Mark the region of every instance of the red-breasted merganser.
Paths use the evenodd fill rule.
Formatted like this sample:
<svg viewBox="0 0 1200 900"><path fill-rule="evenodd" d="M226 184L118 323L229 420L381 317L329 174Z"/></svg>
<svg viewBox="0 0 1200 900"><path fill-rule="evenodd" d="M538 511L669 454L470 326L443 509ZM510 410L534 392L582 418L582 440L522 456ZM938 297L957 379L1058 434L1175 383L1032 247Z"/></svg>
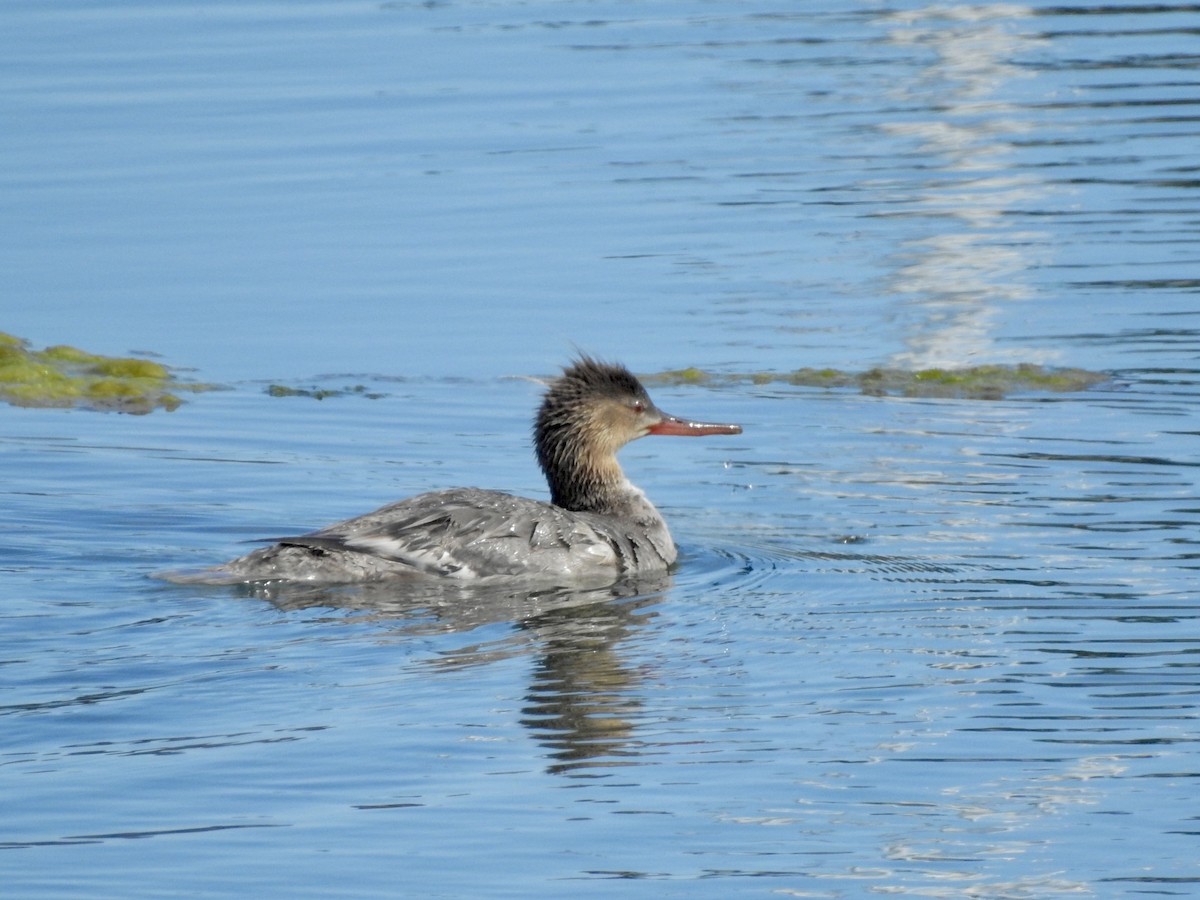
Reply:
<svg viewBox="0 0 1200 900"><path fill-rule="evenodd" d="M304 535L279 539L275 544L202 572L167 574L169 580L194 583L230 583L276 581L339 583L427 577L476 582L523 580L569 584L665 572L675 561L678 553L663 518L642 492L627 480L614 455L626 443L647 435L695 436L742 433L739 425L691 422L665 414L656 407L637 378L625 368L583 356L565 369L549 386L534 422L534 442L537 458L551 489L551 503L489 490L461 488L422 494Z"/></svg>

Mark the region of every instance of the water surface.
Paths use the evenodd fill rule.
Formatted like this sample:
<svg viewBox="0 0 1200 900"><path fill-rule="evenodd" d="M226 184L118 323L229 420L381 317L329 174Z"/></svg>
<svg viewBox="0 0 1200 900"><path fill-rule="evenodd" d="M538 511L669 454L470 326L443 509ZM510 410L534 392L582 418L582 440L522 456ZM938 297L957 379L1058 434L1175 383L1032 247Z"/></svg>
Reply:
<svg viewBox="0 0 1200 900"><path fill-rule="evenodd" d="M817 3L799 10L720 3L9 4L1 37L4 331L107 353L152 350L227 388L150 417L0 408L0 465L9 526L0 546L6 589L0 631L0 876L13 896L646 896L1190 896L1197 891L1197 519L1197 236L1195 7ZM257 538L315 527L421 490L468 483L544 496L526 437L539 386L577 345L647 372L693 364L721 373L1037 361L1111 372L1099 390L991 401L888 397L746 382L655 389L666 410L746 426L741 438L637 442L621 460L668 517L684 556L671 579L591 592L219 589L162 585L149 572L222 560ZM267 396L266 383L369 389L321 401Z"/></svg>

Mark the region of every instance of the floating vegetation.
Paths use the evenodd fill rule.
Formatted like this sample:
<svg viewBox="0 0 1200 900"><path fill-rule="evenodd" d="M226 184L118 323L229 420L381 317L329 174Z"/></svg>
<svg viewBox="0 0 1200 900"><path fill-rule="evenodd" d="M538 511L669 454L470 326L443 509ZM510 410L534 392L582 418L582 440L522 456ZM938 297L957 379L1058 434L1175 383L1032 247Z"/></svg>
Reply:
<svg viewBox="0 0 1200 900"><path fill-rule="evenodd" d="M1074 368L1053 368L1024 363L1016 365L986 365L957 369L928 369L916 371L887 368L876 368L860 373L829 369L802 368L789 373L712 374L693 367L663 372L646 378L649 383L668 384L750 383L757 384L782 383L801 386L828 388L852 388L869 395L885 396L968 398L989 400L1000 399L1014 392L1071 392L1084 390L1112 380L1110 375Z"/></svg>
<svg viewBox="0 0 1200 900"><path fill-rule="evenodd" d="M272 383L266 389L266 393L272 397L304 397L319 400L350 395L362 396L368 399L379 399L387 395L383 393L370 391L365 385L359 384L343 388L334 388L316 387L306 388L292 387Z"/></svg>
<svg viewBox="0 0 1200 900"><path fill-rule="evenodd" d="M176 409L183 401L171 391L210 391L214 386L178 381L166 365L142 358L101 356L66 345L52 346L40 351L31 349L28 342L0 331L0 400L16 406L37 407L80 408L136 414L145 414L159 408L169 411Z"/></svg>

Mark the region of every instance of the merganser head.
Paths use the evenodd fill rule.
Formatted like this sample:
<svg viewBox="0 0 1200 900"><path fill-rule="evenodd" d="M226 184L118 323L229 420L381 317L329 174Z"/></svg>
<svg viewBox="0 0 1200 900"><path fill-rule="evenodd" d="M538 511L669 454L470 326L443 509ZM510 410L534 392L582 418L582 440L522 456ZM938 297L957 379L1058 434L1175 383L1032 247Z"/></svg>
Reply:
<svg viewBox="0 0 1200 900"><path fill-rule="evenodd" d="M554 504L577 511L602 509L610 490L626 484L614 454L628 442L651 434L689 436L742 433L739 425L694 422L671 416L657 408L638 379L627 368L583 356L564 369L563 375L550 384L535 420L534 442L539 464L547 477Z"/></svg>

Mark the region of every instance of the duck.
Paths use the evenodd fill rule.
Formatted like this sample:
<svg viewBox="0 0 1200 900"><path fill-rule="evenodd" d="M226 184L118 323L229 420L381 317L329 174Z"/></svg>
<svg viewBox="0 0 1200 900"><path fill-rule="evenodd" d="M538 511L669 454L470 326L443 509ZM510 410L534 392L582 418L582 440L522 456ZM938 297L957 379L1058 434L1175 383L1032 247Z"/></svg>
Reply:
<svg viewBox="0 0 1200 900"><path fill-rule="evenodd" d="M582 355L570 362L548 385L534 419L533 447L550 492L549 502L470 486L424 493L302 535L270 539L272 544L207 570L164 576L175 582L221 584L274 582L345 583L417 579L481 583L528 581L561 585L605 583L666 573L675 565L679 553L663 518L644 493L627 479L615 455L627 443L649 435L682 436L738 435L743 431L740 425L697 422L669 415L655 405L642 383L627 367Z"/></svg>

